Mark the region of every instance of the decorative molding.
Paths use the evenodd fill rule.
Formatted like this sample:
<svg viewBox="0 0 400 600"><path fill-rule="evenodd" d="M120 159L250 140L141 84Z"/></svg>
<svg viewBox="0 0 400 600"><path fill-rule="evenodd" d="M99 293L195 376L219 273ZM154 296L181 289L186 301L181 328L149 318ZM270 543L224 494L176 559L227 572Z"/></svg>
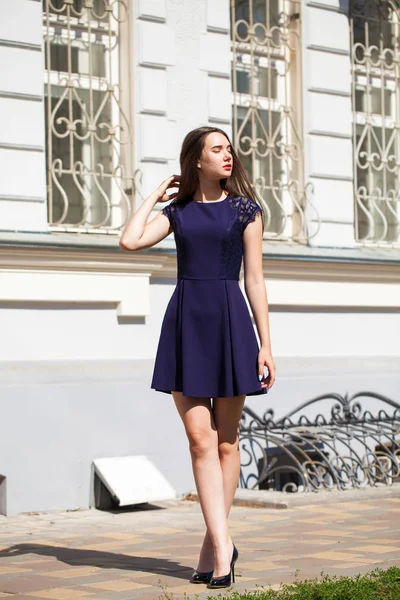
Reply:
<svg viewBox="0 0 400 600"><path fill-rule="evenodd" d="M145 109L140 109L140 114L154 116L161 116L166 117L167 115L167 110Z"/></svg>
<svg viewBox="0 0 400 600"><path fill-rule="evenodd" d="M317 261L290 259L280 260L276 258L263 257L263 269L264 277L268 282L273 279L286 279L295 278L298 282L302 281L325 282L346 282L350 284L357 282L372 283L400 283L400 264L395 268L391 265L382 265L381 263L376 265L344 262ZM297 292L291 299L291 303L297 303ZM296 301L292 300L296 297Z"/></svg>
<svg viewBox="0 0 400 600"><path fill-rule="evenodd" d="M351 97L351 93L349 92L324 88L309 87L307 91L310 92L335 96L347 97L349 98Z"/></svg>
<svg viewBox="0 0 400 600"><path fill-rule="evenodd" d="M56 274L71 273L83 275L132 276L175 281L177 272L175 249L155 249L138 252L124 252L116 246L117 240L113 238L114 247L63 247L50 243L46 246L0 244L0 272L19 272L32 273L36 272ZM263 270L266 281L280 279L315 282L339 282L381 284L400 283L400 257L398 253L391 253L387 250L370 249L365 251L358 249L348 250L348 255L341 258L332 256L332 251L304 246L293 246L286 248L264 241ZM291 301L298 296L290 294ZM52 238L52 234L47 234L47 238ZM362 305L366 302L361 299Z"/></svg>
<svg viewBox="0 0 400 600"><path fill-rule="evenodd" d="M151 21L149 22L165 23L167 19L167 11L166 0L134 0L132 3L132 8L135 9L134 11L138 20Z"/></svg>
<svg viewBox="0 0 400 600"><path fill-rule="evenodd" d="M338 49L325 46L313 45L308 45L305 47L309 50L322 52L337 55L350 56L350 54L348 50Z"/></svg>
<svg viewBox="0 0 400 600"><path fill-rule="evenodd" d="M308 133L308 135L327 137L331 138L346 139L352 139L352 134L345 134L331 131L311 130Z"/></svg>
<svg viewBox="0 0 400 600"><path fill-rule="evenodd" d="M309 176L310 178L319 179L335 180L353 182L353 177L349 176L334 175L330 174L326 174L320 173L321 174L311 173Z"/></svg>
<svg viewBox="0 0 400 600"><path fill-rule="evenodd" d="M114 303L118 317L146 317L150 310L150 273L97 272L84 270L69 270L64 266L63 270L38 269L0 269L0 305L10 303L19 305L36 303L48 305L72 303L76 305ZM400 274L398 283L379 282L375 283L351 280L341 281L336 280L326 281L325 273L323 285L319 280L300 279L297 271L292 271L292 279L285 277L278 277L267 268L267 286L270 306L289 307L349 308L362 309L400 310Z"/></svg>
<svg viewBox="0 0 400 600"><path fill-rule="evenodd" d="M230 75L227 73L223 73L216 71L211 70L213 69L202 69L208 73L208 75L217 78L230 79Z"/></svg>
<svg viewBox="0 0 400 600"><path fill-rule="evenodd" d="M25 42L9 40L0 39L0 47L8 47L20 49L24 49L31 50L39 52L42 52L42 45L40 44L34 44Z"/></svg>
<svg viewBox="0 0 400 600"><path fill-rule="evenodd" d="M224 73L218 72L214 73L210 71L209 70L208 75L214 78L221 79L229 80L230 82L231 77L229 73Z"/></svg>
<svg viewBox="0 0 400 600"><path fill-rule="evenodd" d="M43 102L43 96L41 95L30 94L13 92L9 92L0 90L0 98L3 98L19 100L25 100L39 102Z"/></svg>
<svg viewBox="0 0 400 600"><path fill-rule="evenodd" d="M47 200L43 197L27 196L14 196L0 195L0 201L7 201L24 202L41 203L45 203L46 201ZM0 227L1 229L1 224Z"/></svg>
<svg viewBox="0 0 400 600"><path fill-rule="evenodd" d="M172 279L176 279L176 253L166 252L124 252L117 247L109 248L64 248L52 246L39 248L35 247L0 245L0 271L11 270L19 270L27 272L50 271L54 273L67 272L94 274L121 275L142 275Z"/></svg>
<svg viewBox="0 0 400 600"><path fill-rule="evenodd" d="M332 217L321 217L321 223L329 223L337 225L349 225L353 226L354 224L353 220L351 219L339 219Z"/></svg>
<svg viewBox="0 0 400 600"><path fill-rule="evenodd" d="M143 157L145 158L141 158L140 162L143 163L151 163L164 164L168 164L168 163L170 159L165 158L153 157ZM145 113L140 113L143 114L147 114Z"/></svg>
<svg viewBox="0 0 400 600"><path fill-rule="evenodd" d="M161 23L165 24L166 22L166 18L164 17L153 15L142 14L137 17L138 22L139 21L143 21L155 23Z"/></svg>
<svg viewBox="0 0 400 600"><path fill-rule="evenodd" d="M335 6L329 5L315 1L311 0L310 0L306 2L306 6L319 9L342 14L348 16L348 11L347 11L339 6Z"/></svg>
<svg viewBox="0 0 400 600"><path fill-rule="evenodd" d="M24 144L10 143L6 143L0 142L0 149L10 150L23 151L37 152L42 153L45 151L43 146L23 145Z"/></svg>
<svg viewBox="0 0 400 600"><path fill-rule="evenodd" d="M224 34L227 35L229 34L229 30L225 28L218 27L210 25L207 25L207 32L214 33Z"/></svg>

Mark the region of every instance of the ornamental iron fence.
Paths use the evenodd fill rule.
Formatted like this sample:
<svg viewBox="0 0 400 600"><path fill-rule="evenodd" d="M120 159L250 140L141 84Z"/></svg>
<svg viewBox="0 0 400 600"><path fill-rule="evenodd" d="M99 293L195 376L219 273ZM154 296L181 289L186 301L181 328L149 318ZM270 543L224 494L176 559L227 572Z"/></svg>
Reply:
<svg viewBox="0 0 400 600"><path fill-rule="evenodd" d="M239 442L241 454L241 467L239 487L253 489L267 489L288 492L317 492L324 489L337 489L342 490L400 482L400 404L384 396L371 392L360 392L350 397L333 393L319 396L304 403L277 420L272 409L268 409L261 418L251 409L245 406L243 411L239 435Z"/></svg>

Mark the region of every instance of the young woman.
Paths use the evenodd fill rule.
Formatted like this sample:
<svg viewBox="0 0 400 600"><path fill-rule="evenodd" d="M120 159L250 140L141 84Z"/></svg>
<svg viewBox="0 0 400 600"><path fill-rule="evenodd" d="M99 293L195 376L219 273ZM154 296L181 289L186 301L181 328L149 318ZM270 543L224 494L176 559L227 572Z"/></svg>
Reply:
<svg viewBox="0 0 400 600"><path fill-rule="evenodd" d="M173 231L176 243L178 264L178 282L167 308L162 326L151 387L172 395L188 436L194 476L206 528L197 568L190 581L194 583L207 583L209 588L228 587L234 579L234 566L239 554L229 535L227 519L237 486L240 468L238 432L245 396L267 393L275 381L275 366L271 350L267 299L262 267L262 213L249 180L226 134L218 128L202 127L189 132L183 143L180 158L181 176L170 176L151 194L132 217L123 231L120 242L121 249L135 251L153 246ZM243 257L245 291L253 313L260 342L259 348L245 299L237 282ZM155 204L174 200L147 224L148 218ZM178 192L166 193L172 188L178 188ZM264 376L264 366L269 372Z"/></svg>

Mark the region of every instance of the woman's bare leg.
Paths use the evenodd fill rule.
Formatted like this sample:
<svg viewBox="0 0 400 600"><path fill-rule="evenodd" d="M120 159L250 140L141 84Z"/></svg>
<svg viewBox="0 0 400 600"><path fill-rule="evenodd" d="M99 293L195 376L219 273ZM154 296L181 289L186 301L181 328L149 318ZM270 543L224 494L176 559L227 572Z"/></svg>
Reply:
<svg viewBox="0 0 400 600"><path fill-rule="evenodd" d="M228 517L233 501L239 478L240 470L240 457L238 441L238 434L239 424L245 399L245 395L229 398L215 398L213 405L213 412L214 420L218 435L218 446L219 458L223 476L224 496L226 515ZM198 570L205 572L213 570L214 564L211 538L207 529L200 554Z"/></svg>
<svg viewBox="0 0 400 600"><path fill-rule="evenodd" d="M207 398L202 399L184 396L181 392L173 392L173 398L183 422L189 442L194 477L201 507L207 529L211 540L214 559L214 576L218 577L228 573L231 556L231 545L228 528L225 503L224 486L224 480L219 456L218 435L211 406L211 401Z"/></svg>

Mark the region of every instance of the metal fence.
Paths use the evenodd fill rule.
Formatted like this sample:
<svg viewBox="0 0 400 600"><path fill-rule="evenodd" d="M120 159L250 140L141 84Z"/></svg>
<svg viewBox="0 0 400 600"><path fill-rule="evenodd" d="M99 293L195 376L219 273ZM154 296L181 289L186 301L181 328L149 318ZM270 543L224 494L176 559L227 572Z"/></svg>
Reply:
<svg viewBox="0 0 400 600"><path fill-rule="evenodd" d="M337 489L342 490L382 484L389 485L400 481L400 404L381 395L371 392L361 392L350 397L337 394L327 394L311 399L280 418L275 419L273 410L268 410L263 416L259 416L246 406L243 411L239 439L241 455L241 469L239 487L277 490L285 492L316 492L323 489Z"/></svg>

